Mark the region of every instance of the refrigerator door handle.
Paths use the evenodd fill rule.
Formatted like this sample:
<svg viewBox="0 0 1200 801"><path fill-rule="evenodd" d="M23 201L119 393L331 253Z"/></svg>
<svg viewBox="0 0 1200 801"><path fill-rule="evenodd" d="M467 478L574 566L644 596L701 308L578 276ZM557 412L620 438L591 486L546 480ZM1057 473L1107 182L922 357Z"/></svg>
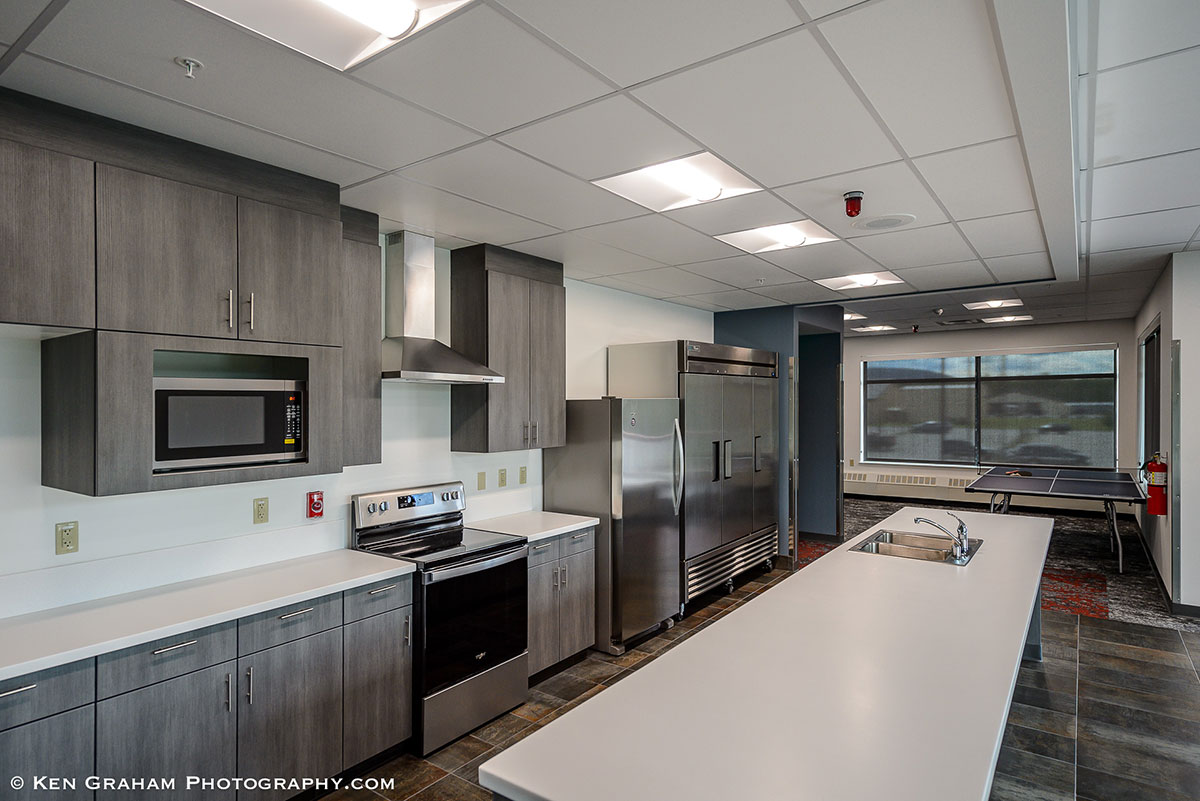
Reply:
<svg viewBox="0 0 1200 801"><path fill-rule="evenodd" d="M760 445L761 435L758 435L753 438L753 455L754 471L759 473L762 469L761 460Z"/></svg>
<svg viewBox="0 0 1200 801"><path fill-rule="evenodd" d="M673 495L675 516L679 516L683 493L684 467L685 460L683 438L677 416L674 421L675 455Z"/></svg>
<svg viewBox="0 0 1200 801"><path fill-rule="evenodd" d="M713 469L713 476L712 481L717 482L721 480L722 476L722 444L720 440L711 442L714 446Z"/></svg>
<svg viewBox="0 0 1200 801"><path fill-rule="evenodd" d="M733 475L733 470L732 447L731 449L732 440L724 440L724 479L730 479Z"/></svg>

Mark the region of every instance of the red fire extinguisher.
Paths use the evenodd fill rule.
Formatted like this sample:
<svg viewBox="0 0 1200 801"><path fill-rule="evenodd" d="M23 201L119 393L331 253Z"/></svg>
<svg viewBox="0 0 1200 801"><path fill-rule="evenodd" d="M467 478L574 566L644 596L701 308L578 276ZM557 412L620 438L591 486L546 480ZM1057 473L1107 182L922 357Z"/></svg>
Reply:
<svg viewBox="0 0 1200 801"><path fill-rule="evenodd" d="M1142 473L1148 480L1147 494L1148 492L1147 512L1152 515L1167 515L1167 465L1161 458L1159 453L1155 453L1151 458L1142 468Z"/></svg>

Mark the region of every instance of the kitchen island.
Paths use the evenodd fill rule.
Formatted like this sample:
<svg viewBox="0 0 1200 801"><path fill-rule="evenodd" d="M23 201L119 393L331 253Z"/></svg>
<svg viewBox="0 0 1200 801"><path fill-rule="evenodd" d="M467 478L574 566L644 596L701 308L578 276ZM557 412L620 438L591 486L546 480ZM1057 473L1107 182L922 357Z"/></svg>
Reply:
<svg viewBox="0 0 1200 801"><path fill-rule="evenodd" d="M988 796L1015 682L1038 603L1041 574L1053 525L1052 519L961 512L972 536L984 542L966 567L853 551L854 547L881 529L937 532L912 522L921 515L953 528L954 520L944 512L908 506L692 637L642 669L480 766L480 783L498 797L518 801L609 801L613 798L662 801L727 801L733 799L848 801L984 801Z"/></svg>

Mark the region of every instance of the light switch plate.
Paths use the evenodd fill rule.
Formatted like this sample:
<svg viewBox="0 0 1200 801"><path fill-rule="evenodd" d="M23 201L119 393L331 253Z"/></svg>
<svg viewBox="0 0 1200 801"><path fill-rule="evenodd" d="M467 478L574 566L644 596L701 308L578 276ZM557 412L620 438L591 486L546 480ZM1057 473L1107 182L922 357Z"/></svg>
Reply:
<svg viewBox="0 0 1200 801"><path fill-rule="evenodd" d="M849 466L854 468L855 464L855 459L851 458L849 461Z"/></svg>
<svg viewBox="0 0 1200 801"><path fill-rule="evenodd" d="M523 485L527 483L527 467L522 465L519 469L519 484Z"/></svg>
<svg viewBox="0 0 1200 801"><path fill-rule="evenodd" d="M267 523L269 520L269 498L254 498L253 505L253 523L258 524Z"/></svg>
<svg viewBox="0 0 1200 801"><path fill-rule="evenodd" d="M56 555L75 553L79 551L79 526L78 521L56 523L55 530L55 551Z"/></svg>
<svg viewBox="0 0 1200 801"><path fill-rule="evenodd" d="M507 469L501 467L498 471L498 479L497 486L502 488L507 486Z"/></svg>
<svg viewBox="0 0 1200 801"><path fill-rule="evenodd" d="M486 472L477 472L477 489L480 491L486 490Z"/></svg>

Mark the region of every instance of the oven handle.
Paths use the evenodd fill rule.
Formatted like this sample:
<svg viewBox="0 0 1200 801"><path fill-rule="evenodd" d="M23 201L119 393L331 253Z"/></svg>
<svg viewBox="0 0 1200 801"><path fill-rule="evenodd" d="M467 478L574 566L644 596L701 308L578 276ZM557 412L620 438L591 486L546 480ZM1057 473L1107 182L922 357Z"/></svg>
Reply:
<svg viewBox="0 0 1200 801"><path fill-rule="evenodd" d="M516 561L526 559L528 554L528 546L523 546L518 549L503 554L450 567L431 570L423 573L421 582L426 585L448 579L471 574Z"/></svg>

